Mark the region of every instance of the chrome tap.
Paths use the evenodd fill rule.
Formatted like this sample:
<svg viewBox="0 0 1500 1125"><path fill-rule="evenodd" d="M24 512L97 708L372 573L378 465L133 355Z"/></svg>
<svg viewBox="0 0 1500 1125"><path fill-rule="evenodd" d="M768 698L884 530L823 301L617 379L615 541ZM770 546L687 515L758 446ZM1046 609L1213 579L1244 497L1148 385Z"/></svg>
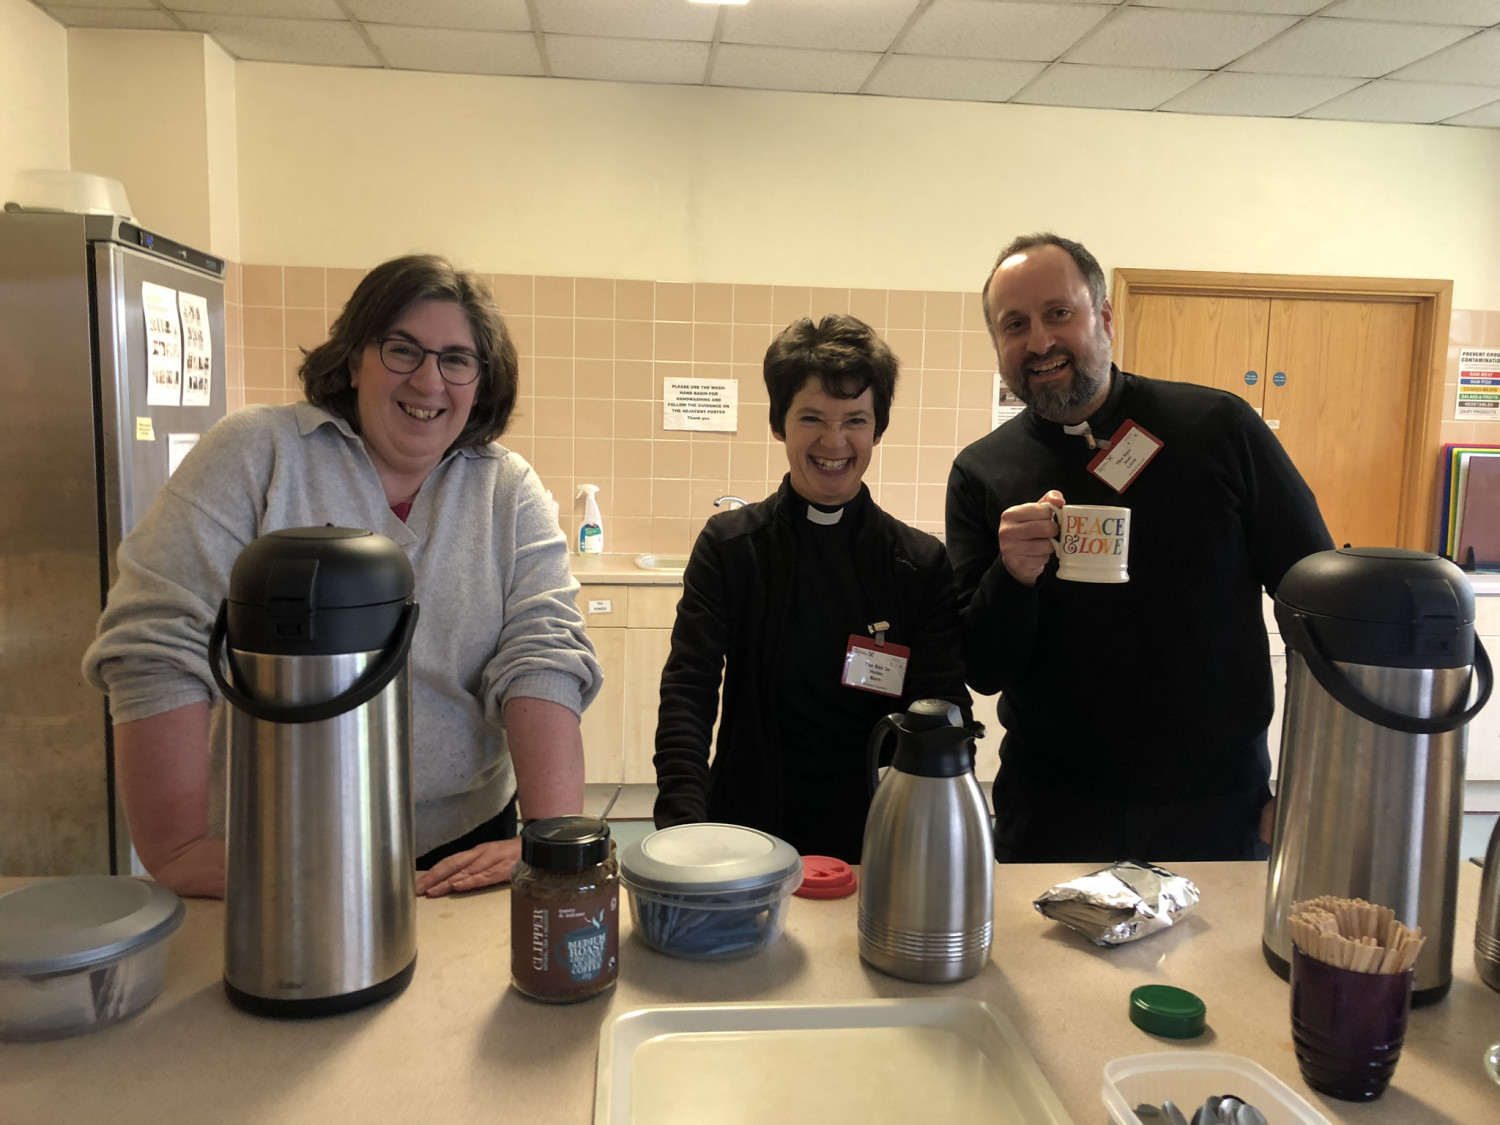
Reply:
<svg viewBox="0 0 1500 1125"><path fill-rule="evenodd" d="M747 506L747 501L735 495L725 495L716 499L713 503L716 508L727 504L730 511Z"/></svg>

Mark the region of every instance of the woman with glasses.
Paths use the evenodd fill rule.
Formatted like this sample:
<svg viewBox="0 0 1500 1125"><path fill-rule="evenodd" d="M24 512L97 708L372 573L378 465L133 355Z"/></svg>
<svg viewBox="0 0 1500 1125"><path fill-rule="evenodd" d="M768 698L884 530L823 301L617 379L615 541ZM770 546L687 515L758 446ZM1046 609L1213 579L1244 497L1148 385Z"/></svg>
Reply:
<svg viewBox="0 0 1500 1125"><path fill-rule="evenodd" d="M214 696L207 660L208 635L238 554L255 537L280 528L326 524L371 529L397 542L412 561L422 616L412 647L413 780L420 894L439 895L504 881L517 858L516 797L528 819L580 812L583 798L583 754L578 715L597 692L602 677L576 607L565 542L537 476L526 462L498 444L516 400L517 354L493 300L478 280L437 257L414 256L386 262L366 275L331 328L330 340L308 353L299 371L307 402L238 410L213 427L188 455L118 552L119 575L84 663L86 676L108 694L114 723L116 772L137 853L154 877L183 895L223 895L223 722L210 721Z"/></svg>

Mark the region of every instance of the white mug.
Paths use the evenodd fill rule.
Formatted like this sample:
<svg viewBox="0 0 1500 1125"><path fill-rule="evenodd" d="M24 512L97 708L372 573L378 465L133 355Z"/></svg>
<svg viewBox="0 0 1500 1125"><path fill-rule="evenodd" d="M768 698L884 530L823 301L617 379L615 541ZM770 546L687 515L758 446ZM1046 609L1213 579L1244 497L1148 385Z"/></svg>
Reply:
<svg viewBox="0 0 1500 1125"><path fill-rule="evenodd" d="M1123 583L1129 580L1127 565L1129 542L1130 509L1118 506L1065 504L1061 509L1054 508L1053 517L1059 528L1058 536L1051 542L1059 560L1058 577L1065 580L1095 583Z"/></svg>

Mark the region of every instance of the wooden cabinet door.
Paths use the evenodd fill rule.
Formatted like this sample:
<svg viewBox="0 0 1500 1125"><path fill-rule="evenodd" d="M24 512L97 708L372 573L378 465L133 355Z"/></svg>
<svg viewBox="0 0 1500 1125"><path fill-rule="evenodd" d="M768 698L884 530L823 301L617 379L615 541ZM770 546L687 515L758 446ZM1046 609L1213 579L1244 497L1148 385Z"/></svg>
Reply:
<svg viewBox="0 0 1500 1125"><path fill-rule="evenodd" d="M581 730L585 756L585 782L616 782L624 778L624 749L621 737L625 716L627 653L627 629L595 626L587 631L604 675L602 688L581 718Z"/></svg>
<svg viewBox="0 0 1500 1125"><path fill-rule="evenodd" d="M1202 384L1237 394L1259 410L1262 406L1266 382L1265 363L1270 300L1260 298L1214 297L1141 294L1133 295L1126 311L1120 367L1143 376Z"/></svg>
<svg viewBox="0 0 1500 1125"><path fill-rule="evenodd" d="M1403 460L1412 377L1417 310L1413 302L1281 299L1271 302L1264 415L1316 496L1336 546L1393 546L1398 544Z"/></svg>

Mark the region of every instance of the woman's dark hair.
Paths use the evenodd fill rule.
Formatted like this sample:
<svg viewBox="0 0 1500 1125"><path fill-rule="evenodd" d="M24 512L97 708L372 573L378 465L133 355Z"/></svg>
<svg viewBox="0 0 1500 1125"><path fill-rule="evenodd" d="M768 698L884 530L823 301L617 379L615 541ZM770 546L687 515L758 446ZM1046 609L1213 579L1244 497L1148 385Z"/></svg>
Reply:
<svg viewBox="0 0 1500 1125"><path fill-rule="evenodd" d="M794 397L810 377L819 377L824 392L833 397L855 400L869 388L872 392L877 440L887 427L900 364L884 341L866 323L846 314L829 314L816 323L806 317L790 325L772 342L764 358L763 373L770 400L769 415L772 432L781 437L785 432L785 418Z"/></svg>
<svg viewBox="0 0 1500 1125"><path fill-rule="evenodd" d="M459 270L445 259L434 255L413 255L390 260L372 269L359 284L330 329L330 339L305 354L299 373L307 400L342 417L358 432L357 393L352 384L350 366L371 341L383 336L411 305L424 300L448 301L458 305L467 317L482 365L472 411L452 448L478 446L496 440L505 430L515 403L518 385L518 354L488 288L475 275Z"/></svg>

